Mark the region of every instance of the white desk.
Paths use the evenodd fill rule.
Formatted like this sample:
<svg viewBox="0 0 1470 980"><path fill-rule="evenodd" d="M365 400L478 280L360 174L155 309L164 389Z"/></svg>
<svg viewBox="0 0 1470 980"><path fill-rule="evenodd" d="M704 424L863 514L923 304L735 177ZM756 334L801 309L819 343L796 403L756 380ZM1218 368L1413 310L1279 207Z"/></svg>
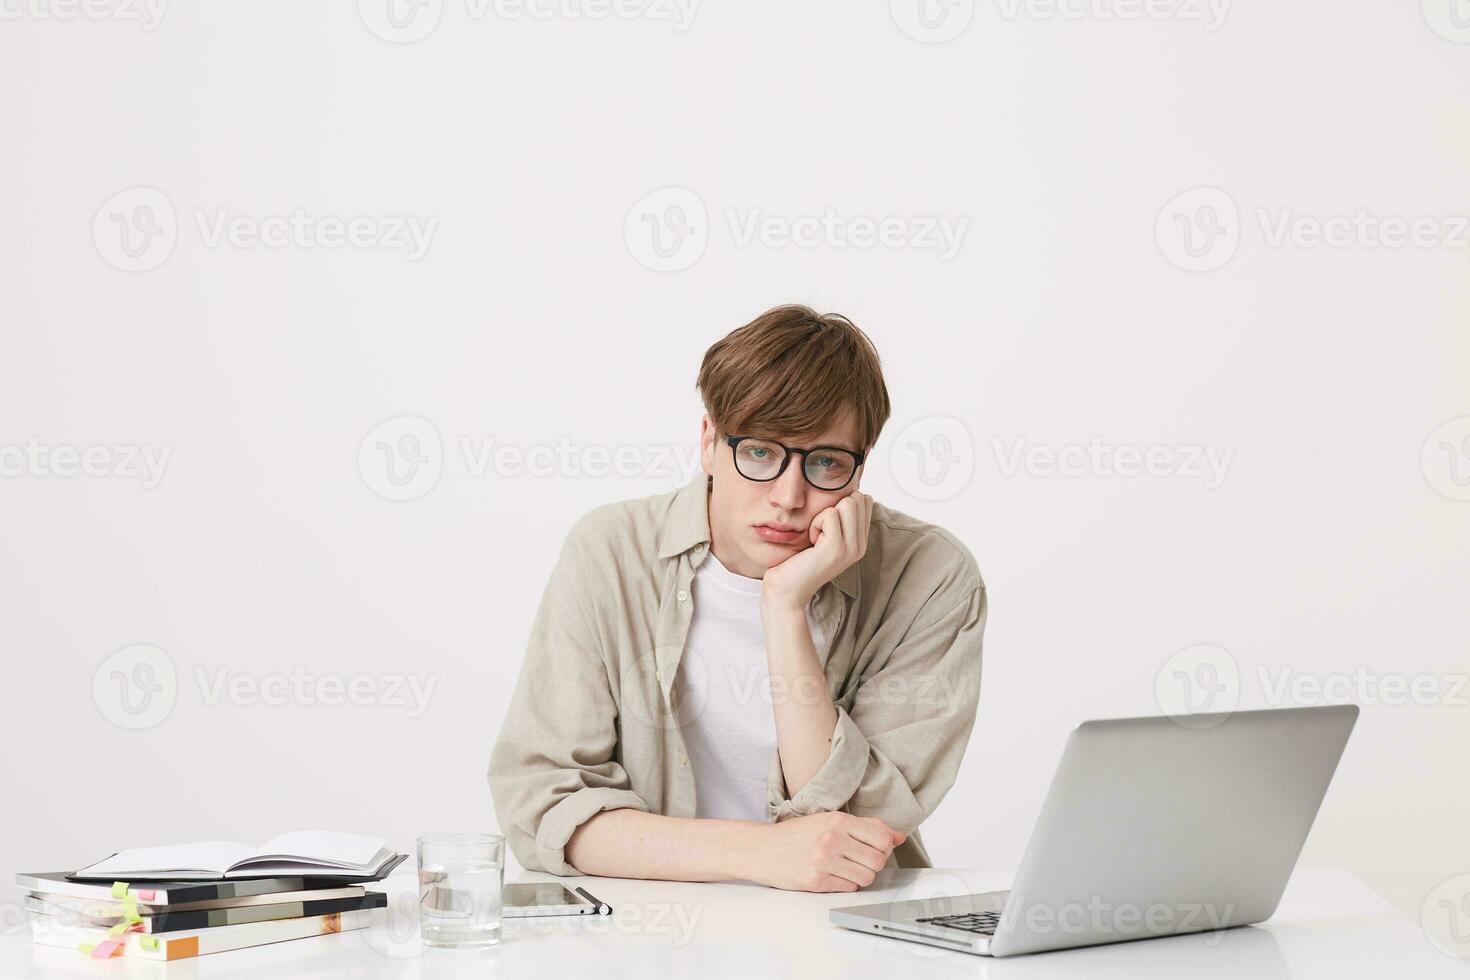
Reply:
<svg viewBox="0 0 1470 980"><path fill-rule="evenodd" d="M1298 869L1273 920L1259 927L995 960L838 929L827 922L827 908L964 887L977 892L1007 887L1010 873L955 870L889 871L864 893L824 895L784 892L742 883L691 884L588 877L575 880L615 908L613 916L508 921L499 947L472 951L425 949L417 942L412 876L399 874L387 880L393 906L380 928L213 955L167 964L121 959L95 961L69 950L32 947L27 926L0 934L0 978L85 976L123 978L265 977L275 980L303 977L381 978L492 977L672 978L867 977L895 980L912 976L1006 978L1249 978L1253 980L1387 978L1468 978L1467 963L1436 951L1421 930L1346 872L1334 869ZM514 880L539 880L550 876L524 873Z"/></svg>

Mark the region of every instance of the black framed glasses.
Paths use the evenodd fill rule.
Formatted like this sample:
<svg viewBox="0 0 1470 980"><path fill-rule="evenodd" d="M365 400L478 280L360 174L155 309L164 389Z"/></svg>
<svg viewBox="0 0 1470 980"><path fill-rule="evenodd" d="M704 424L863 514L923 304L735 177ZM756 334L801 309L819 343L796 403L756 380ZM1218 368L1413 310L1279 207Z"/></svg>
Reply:
<svg viewBox="0 0 1470 980"><path fill-rule="evenodd" d="M858 468L865 461L865 454L838 447L799 448L784 445L769 439L731 435L724 440L731 448L736 469L744 478L756 482L769 482L781 477L794 455L802 456L802 472L805 479L814 488L829 492L842 489L851 482Z"/></svg>

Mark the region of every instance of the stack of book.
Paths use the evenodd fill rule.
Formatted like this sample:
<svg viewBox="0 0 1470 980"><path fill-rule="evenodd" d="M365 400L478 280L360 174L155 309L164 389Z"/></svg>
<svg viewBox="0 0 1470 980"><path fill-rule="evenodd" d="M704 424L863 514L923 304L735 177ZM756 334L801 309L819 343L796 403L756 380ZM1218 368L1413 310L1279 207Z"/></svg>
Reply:
<svg viewBox="0 0 1470 980"><path fill-rule="evenodd" d="M350 834L299 831L279 836L257 848L232 842L211 842L123 851L77 872L17 874L35 943L72 948L97 959L118 956L170 960L364 928L372 924L374 910L386 907L386 895L364 888L365 883L381 880L407 856L393 853L382 839Z"/></svg>

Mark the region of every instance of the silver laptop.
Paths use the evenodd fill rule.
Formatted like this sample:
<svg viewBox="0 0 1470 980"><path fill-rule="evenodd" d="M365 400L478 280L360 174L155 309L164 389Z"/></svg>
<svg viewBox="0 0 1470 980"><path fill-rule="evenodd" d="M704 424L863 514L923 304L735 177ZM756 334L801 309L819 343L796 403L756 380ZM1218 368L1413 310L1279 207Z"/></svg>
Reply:
<svg viewBox="0 0 1470 980"><path fill-rule="evenodd" d="M1084 722L1072 731L1010 892L906 900L831 909L831 922L849 929L983 955L1002 956L1228 928L1263 921L1273 914L1358 716L1357 705L1319 707Z"/></svg>

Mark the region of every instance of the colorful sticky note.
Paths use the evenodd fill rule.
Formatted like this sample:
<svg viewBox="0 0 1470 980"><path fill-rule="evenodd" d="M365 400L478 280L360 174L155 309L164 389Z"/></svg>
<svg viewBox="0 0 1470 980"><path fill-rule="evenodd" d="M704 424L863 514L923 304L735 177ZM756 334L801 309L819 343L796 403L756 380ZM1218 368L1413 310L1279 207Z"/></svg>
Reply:
<svg viewBox="0 0 1470 980"><path fill-rule="evenodd" d="M156 889L143 889L141 890L134 890L132 894L136 895L137 899L144 902L153 902L156 897Z"/></svg>
<svg viewBox="0 0 1470 980"><path fill-rule="evenodd" d="M108 939L97 944L92 950L90 954L92 958L106 959L119 951L123 944L121 940L113 939Z"/></svg>
<svg viewBox="0 0 1470 980"><path fill-rule="evenodd" d="M128 922L141 922L141 916L137 910L137 899L130 895L123 898L123 915Z"/></svg>
<svg viewBox="0 0 1470 980"><path fill-rule="evenodd" d="M139 937L139 944L143 950L150 951L156 951L159 947L159 939L151 935L144 935Z"/></svg>
<svg viewBox="0 0 1470 980"><path fill-rule="evenodd" d="M84 954L90 954L95 946L89 943L79 943L77 949Z"/></svg>
<svg viewBox="0 0 1470 980"><path fill-rule="evenodd" d="M121 898L125 896L128 890L128 883L123 881L115 881L112 886L111 891L112 898Z"/></svg>

